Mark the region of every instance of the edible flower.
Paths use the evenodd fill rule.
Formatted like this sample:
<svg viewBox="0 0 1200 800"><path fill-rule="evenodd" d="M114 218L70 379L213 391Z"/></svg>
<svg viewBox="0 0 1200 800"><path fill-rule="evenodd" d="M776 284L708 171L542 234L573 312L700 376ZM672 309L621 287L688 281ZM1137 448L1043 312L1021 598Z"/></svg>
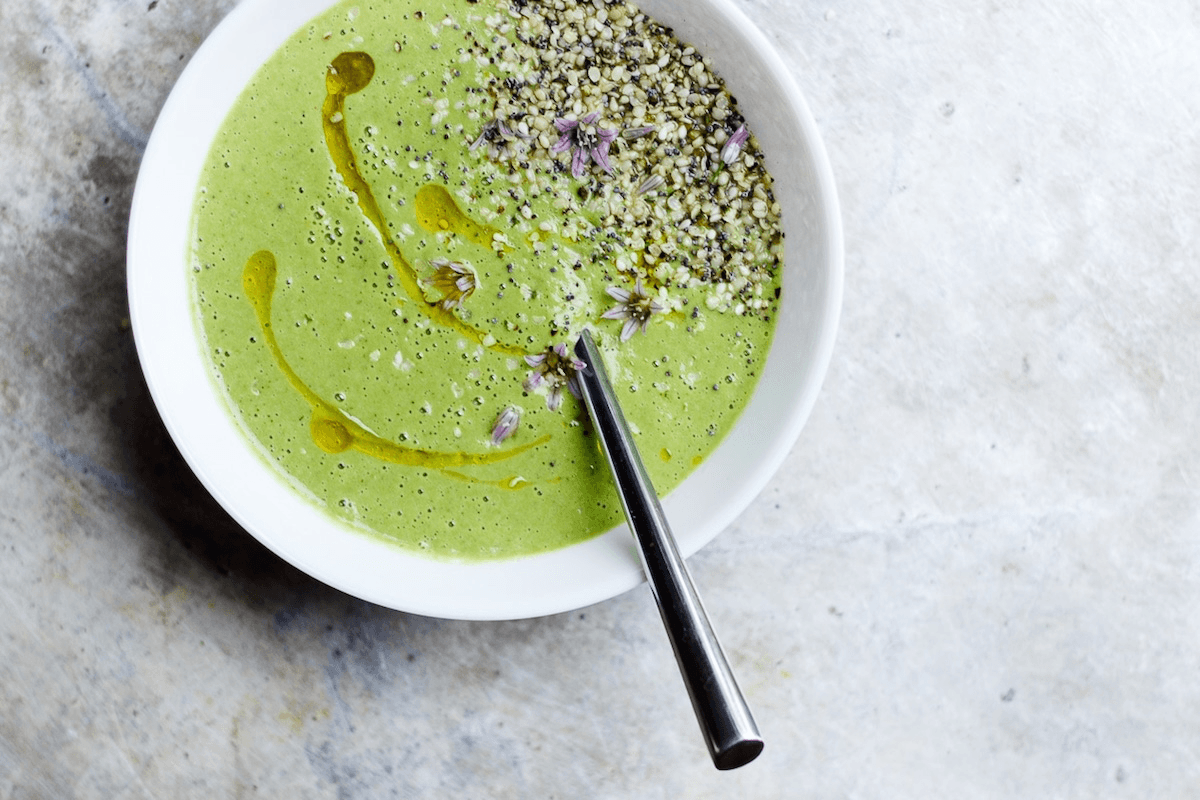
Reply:
<svg viewBox="0 0 1200 800"><path fill-rule="evenodd" d="M745 143L749 137L749 133L744 124L743 124L729 137L723 145L719 153L720 158L724 165L728 166L733 164L739 156Z"/></svg>
<svg viewBox="0 0 1200 800"><path fill-rule="evenodd" d="M461 305L464 300L473 293L477 285L477 278L475 272L468 266L442 258L431 260L430 264L435 267L435 272L428 282L442 292L443 296L439 303L443 309L450 310Z"/></svg>
<svg viewBox="0 0 1200 800"><path fill-rule="evenodd" d="M520 412L514 407L508 406L501 413L496 420L492 432L491 439L493 444L498 445L513 434L517 429L520 419Z"/></svg>
<svg viewBox="0 0 1200 800"><path fill-rule="evenodd" d="M640 196L656 189L662 186L665 182L664 178L659 175L652 175L643 182L635 191L635 195Z"/></svg>
<svg viewBox="0 0 1200 800"><path fill-rule="evenodd" d="M549 388L547 398L547 408L552 411L557 410L561 404L563 387L567 387L573 395L578 396L578 391L575 385L576 372L587 367L585 362L572 356L565 343L560 342L540 353L524 356L526 363L533 369L524 382L524 388L530 392L545 382Z"/></svg>
<svg viewBox="0 0 1200 800"><path fill-rule="evenodd" d="M570 150L572 163L571 170L573 177L578 178L582 176L590 160L611 174L612 166L608 156L609 147L618 135L618 130L601 128L597 123L600 116L599 112L591 112L578 120L556 119L553 123L561 135L557 143L551 147L551 152L556 154Z"/></svg>
<svg viewBox="0 0 1200 800"><path fill-rule="evenodd" d="M485 124L479 136L469 145L469 150L473 151L487 143L487 152L490 158L497 161L510 160L522 154L525 148L525 141L533 137L512 129L504 120L496 118Z"/></svg>
<svg viewBox="0 0 1200 800"><path fill-rule="evenodd" d="M608 287L606 291L608 295L619 302L616 306L602 314L602 319L625 320L620 336L622 342L629 340L637 330L645 331L653 314L662 312L666 309L651 296L645 292L639 278L632 291L617 287Z"/></svg>
<svg viewBox="0 0 1200 800"><path fill-rule="evenodd" d="M629 140L635 140L643 137L655 132L657 127L653 125L640 126L642 127L624 129L621 134L622 138Z"/></svg>

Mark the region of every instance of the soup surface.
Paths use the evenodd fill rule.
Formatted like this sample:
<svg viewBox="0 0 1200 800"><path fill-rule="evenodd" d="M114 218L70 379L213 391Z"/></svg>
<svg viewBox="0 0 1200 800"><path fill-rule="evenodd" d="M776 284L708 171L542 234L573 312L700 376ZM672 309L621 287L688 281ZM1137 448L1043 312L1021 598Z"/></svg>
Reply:
<svg viewBox="0 0 1200 800"><path fill-rule="evenodd" d="M584 327L592 329L658 492L669 492L712 451L746 405L770 342L778 299L782 233L769 175L733 99L701 55L628 3L538 3L516 0L359 0L334 6L295 34L250 81L212 145L195 204L191 265L196 313L208 358L233 416L259 451L297 490L354 528L433 556L466 559L501 558L558 548L594 536L620 522L622 512L581 403L573 397L573 342Z"/></svg>

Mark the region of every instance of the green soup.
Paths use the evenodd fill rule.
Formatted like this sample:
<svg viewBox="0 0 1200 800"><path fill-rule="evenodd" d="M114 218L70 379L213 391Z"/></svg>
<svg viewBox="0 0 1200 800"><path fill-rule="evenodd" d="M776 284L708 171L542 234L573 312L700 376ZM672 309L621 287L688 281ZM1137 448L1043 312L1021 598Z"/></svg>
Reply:
<svg viewBox="0 0 1200 800"><path fill-rule="evenodd" d="M753 389L773 331L782 244L777 205L755 141L746 131L735 101L701 56L630 4L478 0L360 0L335 6L296 33L250 81L213 143L195 203L192 263L195 306L214 375L236 420L263 456L300 492L357 530L438 557L485 560L549 550L589 538L619 523L622 511L584 410L569 391L576 364L568 352L582 328L593 330L657 491L668 493L711 452L736 419Z"/></svg>

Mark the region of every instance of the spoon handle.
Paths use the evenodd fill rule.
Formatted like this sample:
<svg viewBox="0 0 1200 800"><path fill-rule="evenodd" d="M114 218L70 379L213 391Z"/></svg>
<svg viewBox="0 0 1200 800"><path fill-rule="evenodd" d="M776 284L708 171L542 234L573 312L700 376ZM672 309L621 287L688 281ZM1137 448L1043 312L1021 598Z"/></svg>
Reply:
<svg viewBox="0 0 1200 800"><path fill-rule="evenodd" d="M763 741L697 593L616 399L599 353L588 331L584 331L575 345L575 355L587 365L578 371L579 388L609 463L627 519L637 541L640 557L715 767L722 770L735 769L755 759L763 748Z"/></svg>

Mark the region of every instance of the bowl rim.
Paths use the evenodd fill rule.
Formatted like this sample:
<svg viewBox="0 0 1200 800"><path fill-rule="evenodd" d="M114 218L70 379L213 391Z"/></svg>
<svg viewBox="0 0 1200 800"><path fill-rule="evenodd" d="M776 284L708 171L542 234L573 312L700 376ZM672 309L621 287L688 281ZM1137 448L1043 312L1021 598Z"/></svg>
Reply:
<svg viewBox="0 0 1200 800"><path fill-rule="evenodd" d="M284 560L313 577L348 594L390 608L432 617L471 620L523 619L574 610L614 597L645 581L634 545L624 524L590 540L548 553L496 561L459 563L426 558L348 529L301 497L234 424L203 431L184 407L199 401L211 420L212 408L219 404L228 424L233 420L215 377L208 375L198 320L175 319L181 289L193 314L187 276L186 235L180 240L178 212L164 223L164 196L181 191L166 179L182 155L204 158L229 106L215 121L198 118L193 99L212 88L209 71L220 58L224 74L241 74L234 99L251 75L292 33L338 0L243 0L220 22L192 57L164 104L143 155L131 205L127 254L127 273L130 319L139 360L152 398L175 445L207 491L248 532ZM703 0L751 47L778 84L807 147L824 238L825 282L819 304L822 315L807 364L808 379L780 419L775 433L750 464L739 464L740 482L678 543L685 558L707 544L755 499L788 456L812 410L831 359L841 310L843 283L843 232L834 177L815 120L789 69L767 39L730 0ZM234 449L239 470L252 460L273 479L261 488L257 504L247 503L246 487L222 471L222 447ZM438 594L438 586L466 571L480 584L510 589L481 603L477 597ZM521 591L545 575L572 568L582 558L588 566L588 580L561 583L551 595ZM190 324L195 364L172 351ZM722 444L683 484L710 470L710 463L737 431L741 419ZM419 569L399 588L396 569L411 560ZM669 518L679 508L678 489L662 501ZM654 17L671 19L653 7L670 0L647 0L639 5ZM282 503L282 519L267 520L262 507ZM187 187L189 221L198 175ZM176 256L163 255L164 239L179 245ZM247 42L247 31L254 31L254 46L231 50L230 45ZM320 538L338 530L337 550ZM149 287L163 288L170 303L166 307ZM176 276L161 268L164 259L175 266ZM288 503L303 503L311 520Z"/></svg>

